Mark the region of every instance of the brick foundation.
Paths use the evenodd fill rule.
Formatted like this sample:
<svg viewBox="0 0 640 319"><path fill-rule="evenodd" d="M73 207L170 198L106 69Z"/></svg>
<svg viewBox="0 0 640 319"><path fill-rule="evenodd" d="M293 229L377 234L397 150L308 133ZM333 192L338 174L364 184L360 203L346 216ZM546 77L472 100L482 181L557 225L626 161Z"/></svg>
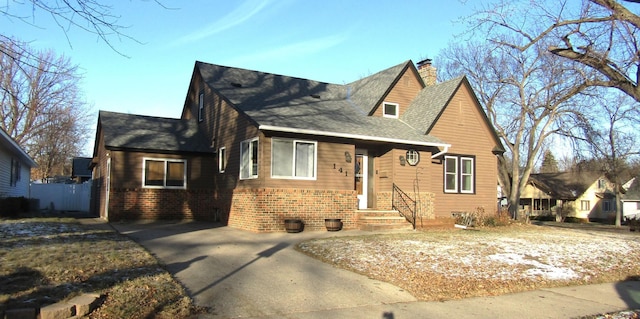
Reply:
<svg viewBox="0 0 640 319"><path fill-rule="evenodd" d="M203 190L143 189L114 189L110 190L109 213L109 221L130 220L182 220L187 219L213 221L220 221L233 227L258 232L272 232L285 231L284 219L302 219L305 230L325 230L324 218L342 218L343 229L357 229L356 203L356 191L346 190L279 189L269 188L258 189L238 189L225 191Z"/></svg>
<svg viewBox="0 0 640 319"><path fill-rule="evenodd" d="M285 231L284 224L284 219L302 219L305 230L325 230L324 218L342 218L343 229L357 229L356 203L356 191L346 190L281 189L265 188L259 189L237 189L233 192L228 219L228 226L259 232Z"/></svg>
<svg viewBox="0 0 640 319"><path fill-rule="evenodd" d="M410 194L411 198L415 196L416 204L417 217L424 219L435 219L435 194L427 192L422 192L418 194ZM392 192L378 192L376 195L376 209L383 210L392 210Z"/></svg>
<svg viewBox="0 0 640 319"><path fill-rule="evenodd" d="M181 220L186 219L215 221L217 216L217 207L212 199L213 190L187 190L165 189L110 189L109 212L109 221L128 220L156 220L160 219L173 220Z"/></svg>

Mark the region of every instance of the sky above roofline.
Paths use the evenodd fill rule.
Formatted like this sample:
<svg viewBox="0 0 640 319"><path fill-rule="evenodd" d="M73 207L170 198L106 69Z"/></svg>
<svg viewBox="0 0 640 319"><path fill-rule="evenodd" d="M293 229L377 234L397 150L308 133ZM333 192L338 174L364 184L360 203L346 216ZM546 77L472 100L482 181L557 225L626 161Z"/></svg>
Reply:
<svg viewBox="0 0 640 319"><path fill-rule="evenodd" d="M331 0L321 1L268 0L216 1L196 0L192 1L162 0L162 7L153 1L126 1L110 4L121 25L128 27L121 31L132 39L114 36L109 38L117 53L95 35L64 24L58 24L43 12L32 11L33 7L8 2L9 9L18 16L30 16L27 22L16 18L0 19L0 27L6 35L27 41L38 50L53 50L68 57L79 66L83 76L81 87L97 121L98 110L166 117L179 117L195 62L199 61L339 84L346 84L408 60L418 61L425 58L434 58L450 41L459 40L465 26L458 19L471 13L474 8L472 4L461 1L443 2L412 0L396 2L374 0L365 2ZM88 144L86 156L91 153L92 146Z"/></svg>

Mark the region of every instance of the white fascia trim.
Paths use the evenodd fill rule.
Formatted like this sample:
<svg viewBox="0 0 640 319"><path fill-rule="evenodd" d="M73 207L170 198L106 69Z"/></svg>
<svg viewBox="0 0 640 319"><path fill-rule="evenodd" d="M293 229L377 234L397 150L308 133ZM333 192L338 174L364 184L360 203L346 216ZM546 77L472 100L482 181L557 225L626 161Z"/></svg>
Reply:
<svg viewBox="0 0 640 319"><path fill-rule="evenodd" d="M427 146L444 147L446 151L451 146L450 144L440 143L423 142L399 139L376 137L355 134L339 133L304 129L300 129L285 127L280 127L268 125L260 125L258 130L274 131L314 135L335 137L355 139L373 141L394 143ZM437 154L443 153L441 152Z"/></svg>
<svg viewBox="0 0 640 319"><path fill-rule="evenodd" d="M16 154L24 163L28 164L30 168L34 168L38 166L31 156L27 154L25 150L15 142L15 140L10 136L2 129L0 129L0 135L3 141L0 141L1 143L6 145L8 149Z"/></svg>
<svg viewBox="0 0 640 319"><path fill-rule="evenodd" d="M437 153L432 155L431 158L434 159L447 153L448 153L448 150L451 145L447 144L443 146L444 148L445 149Z"/></svg>

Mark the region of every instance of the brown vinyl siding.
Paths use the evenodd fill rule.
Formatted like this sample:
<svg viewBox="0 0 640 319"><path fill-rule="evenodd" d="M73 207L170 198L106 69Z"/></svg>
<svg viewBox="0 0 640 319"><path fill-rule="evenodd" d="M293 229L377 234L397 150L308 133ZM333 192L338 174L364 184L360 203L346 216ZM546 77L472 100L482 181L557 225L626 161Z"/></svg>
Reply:
<svg viewBox="0 0 640 319"><path fill-rule="evenodd" d="M431 191L435 193L436 215L440 217L450 217L451 212L460 211L473 211L482 206L486 213L494 213L496 209L497 193L497 158L491 151L498 142L494 140L491 130L484 119L467 86L462 85L439 118L429 134L451 143L448 154L475 156L475 194L456 194L444 193L443 185L444 181L443 164L434 164L429 169L428 175L431 180Z"/></svg>
<svg viewBox="0 0 640 319"><path fill-rule="evenodd" d="M111 188L117 188L136 189L143 188L142 176L143 164L144 158L169 159L183 159L187 161L187 189L204 189L211 188L211 183L214 177L215 169L215 155L210 155L206 156L202 154L181 154L183 155L169 154L150 153L127 151L110 151L111 165Z"/></svg>
<svg viewBox="0 0 640 319"><path fill-rule="evenodd" d="M271 178L271 142L272 138L265 138L260 144L264 150L260 153L269 156L260 162L266 164L261 166L262 171L268 180L268 187L279 188L323 189L334 190L349 190L353 189L354 181L354 149L353 145L318 141L311 138L301 137L296 140L313 141L317 141L317 175L315 180L305 180L281 178ZM347 163L345 159L345 152L349 152L352 158L352 163Z"/></svg>
<svg viewBox="0 0 640 319"><path fill-rule="evenodd" d="M398 116L401 116L422 88L422 85L419 80L412 71L408 68L389 92L383 99L382 103L376 106L373 116L383 117L383 105L385 102L398 104Z"/></svg>

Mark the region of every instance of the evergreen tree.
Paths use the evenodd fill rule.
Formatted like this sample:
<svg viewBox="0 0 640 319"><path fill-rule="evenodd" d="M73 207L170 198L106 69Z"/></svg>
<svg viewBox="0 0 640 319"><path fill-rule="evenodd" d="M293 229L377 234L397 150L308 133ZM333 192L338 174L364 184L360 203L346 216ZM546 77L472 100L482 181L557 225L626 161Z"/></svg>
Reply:
<svg viewBox="0 0 640 319"><path fill-rule="evenodd" d="M543 160L540 168L540 172L543 173L553 173L558 172L558 163L555 158L553 154L550 150L546 150L544 154Z"/></svg>

